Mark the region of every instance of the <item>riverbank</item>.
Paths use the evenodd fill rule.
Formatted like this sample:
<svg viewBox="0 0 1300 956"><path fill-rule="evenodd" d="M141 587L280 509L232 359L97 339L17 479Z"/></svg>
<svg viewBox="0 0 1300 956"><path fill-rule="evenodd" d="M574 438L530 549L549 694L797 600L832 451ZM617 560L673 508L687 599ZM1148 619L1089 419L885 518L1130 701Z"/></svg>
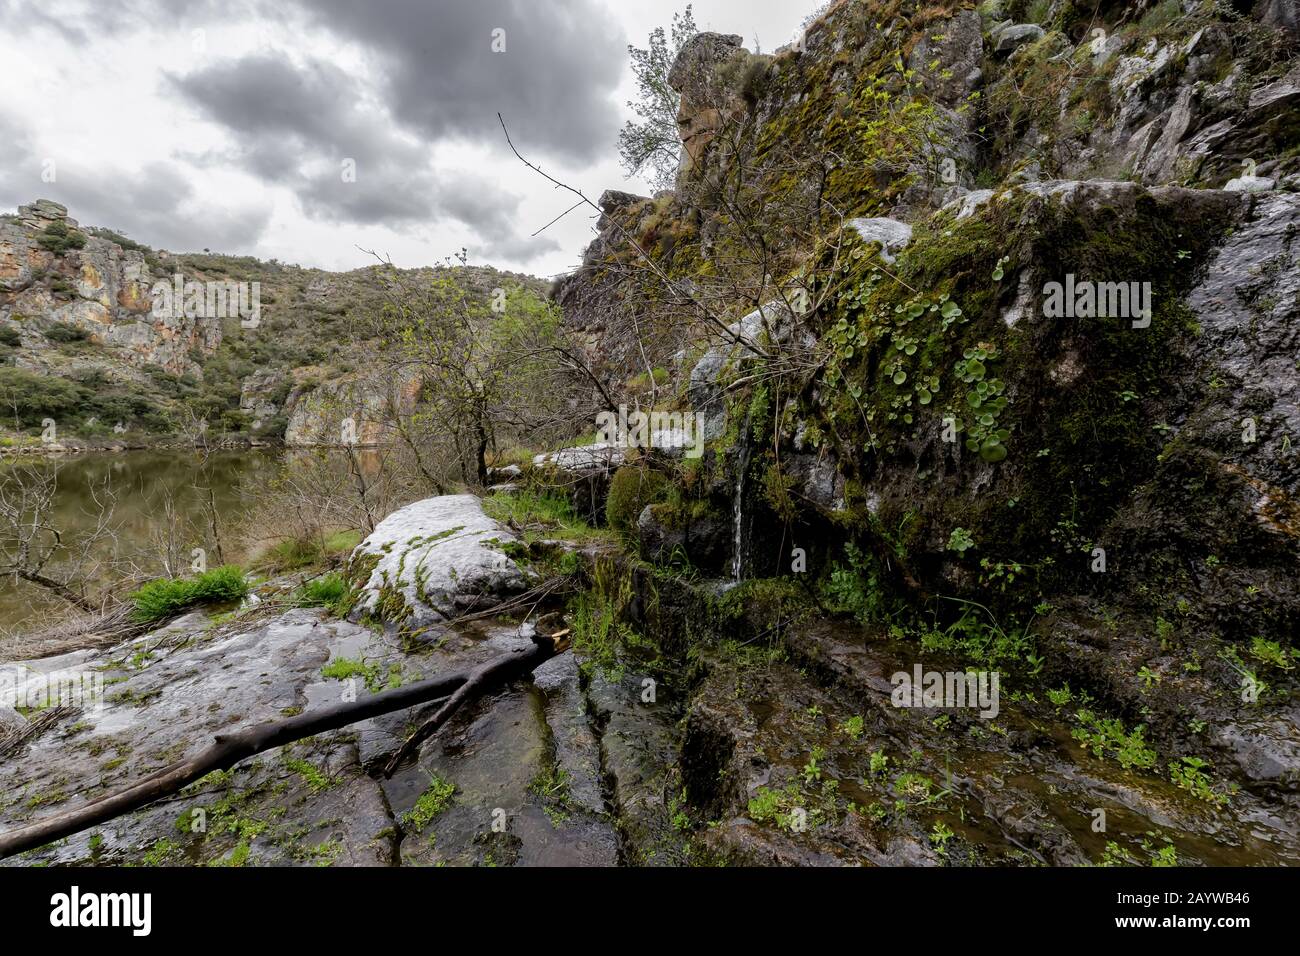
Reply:
<svg viewBox="0 0 1300 956"><path fill-rule="evenodd" d="M34 436L7 434L0 438L0 459L48 456L52 457L91 454L117 454L134 451L239 450L244 449L284 448L283 442L242 436L218 436L200 441L176 435L160 436L134 436L126 438L65 438L54 441L46 441Z"/></svg>

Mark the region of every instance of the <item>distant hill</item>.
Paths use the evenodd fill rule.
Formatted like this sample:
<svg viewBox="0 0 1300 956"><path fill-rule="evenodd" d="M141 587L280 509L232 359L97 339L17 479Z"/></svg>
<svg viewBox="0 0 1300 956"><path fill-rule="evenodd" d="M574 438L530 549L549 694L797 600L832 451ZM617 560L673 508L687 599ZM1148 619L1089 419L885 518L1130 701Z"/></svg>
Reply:
<svg viewBox="0 0 1300 956"><path fill-rule="evenodd" d="M209 435L275 440L283 437L301 400L322 385L347 378L355 369L343 344L351 334L352 320L380 303L379 265L342 273L216 253L176 254L150 248L108 229L81 226L61 204L42 199L0 218L0 425L9 443L31 440L51 418L61 438L131 440L182 432L206 421ZM543 280L478 266L441 266L422 271L432 274L447 271L486 296L497 286L524 285L542 295ZM186 283L199 283L202 301L188 296Z"/></svg>

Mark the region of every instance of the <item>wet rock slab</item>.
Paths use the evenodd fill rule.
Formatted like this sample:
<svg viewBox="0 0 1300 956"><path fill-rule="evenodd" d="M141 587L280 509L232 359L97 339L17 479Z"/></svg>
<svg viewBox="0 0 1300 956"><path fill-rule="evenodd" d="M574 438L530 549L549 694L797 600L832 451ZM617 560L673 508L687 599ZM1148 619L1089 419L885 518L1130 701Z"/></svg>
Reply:
<svg viewBox="0 0 1300 956"><path fill-rule="evenodd" d="M599 746L584 713L577 668L566 654L539 671L537 687L523 680L472 706L438 736L426 743L417 763L386 781L376 771L430 708L398 712L285 746L205 778L174 797L6 862L12 865L51 864L222 865L386 865L452 862L497 865L612 865L618 862L618 836L602 799ZM99 705L69 715L2 760L7 783L0 805L0 830L79 805L206 747L214 733L362 697L394 684L470 667L528 639L514 626L445 632L430 646L411 646L382 633L302 608L251 623L214 626L196 614L101 655L76 660L105 679L107 692ZM409 813L436 773L454 788L445 808L418 826ZM33 672L51 663L33 662Z"/></svg>

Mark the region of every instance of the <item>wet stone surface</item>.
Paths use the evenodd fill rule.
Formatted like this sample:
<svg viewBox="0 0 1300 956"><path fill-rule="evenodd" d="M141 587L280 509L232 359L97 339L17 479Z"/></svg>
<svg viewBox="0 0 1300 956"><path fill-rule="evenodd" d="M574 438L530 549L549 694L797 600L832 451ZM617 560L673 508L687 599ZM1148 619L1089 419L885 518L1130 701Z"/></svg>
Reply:
<svg viewBox="0 0 1300 956"><path fill-rule="evenodd" d="M614 865L619 859L619 839L603 798L599 745L587 718L572 655L563 655L539 669L537 686L523 680L471 705L422 749L418 760L385 781L378 770L434 705L376 718L264 753L225 772L211 774L172 798L5 862L12 864L261 865L419 865L440 863L494 865ZM209 745L213 733L318 708L439 673L465 669L528 640L513 626L490 626L438 633L431 644L408 646L395 637L302 608L248 624L215 625L195 614L142 638L77 663L104 676L107 692L100 707L72 713L3 759L8 785L0 802L0 828L9 828L95 798ZM446 795L419 803L436 778Z"/></svg>
<svg viewBox="0 0 1300 956"><path fill-rule="evenodd" d="M1148 864L1167 845L1176 847L1178 863L1196 865L1293 865L1300 861L1297 816L1289 804L1241 789L1221 808L1178 787L1158 769L1123 768L1112 759L1098 758L1074 739L1068 711L1003 693L1001 712L992 721L973 718L970 711L897 708L891 702L889 676L916 660L916 650L844 625L823 624L787 636L784 659L752 666L718 655L692 701L686 723L681 767L692 806L718 822L699 841L708 857L724 862L759 864L1098 864L1123 852L1130 862ZM1098 811L1104 811L1105 831L1096 830ZM947 669L936 658L926 668Z"/></svg>

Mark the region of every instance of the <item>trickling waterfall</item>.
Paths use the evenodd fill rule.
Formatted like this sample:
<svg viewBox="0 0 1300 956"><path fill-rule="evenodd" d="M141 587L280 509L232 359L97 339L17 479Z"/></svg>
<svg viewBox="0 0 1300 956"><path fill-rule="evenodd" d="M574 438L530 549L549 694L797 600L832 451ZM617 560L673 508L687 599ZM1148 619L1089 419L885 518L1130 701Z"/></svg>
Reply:
<svg viewBox="0 0 1300 956"><path fill-rule="evenodd" d="M743 567L742 551L743 547L743 510L742 506L743 472L737 478L733 508L733 550L731 574L732 580L738 583L741 579Z"/></svg>
<svg viewBox="0 0 1300 956"><path fill-rule="evenodd" d="M749 418L747 414L739 440L740 445L737 463L737 470L733 506L733 551L731 571L732 582L739 583L742 579L745 567L746 537L745 533L744 496L744 489L750 451L748 442Z"/></svg>

